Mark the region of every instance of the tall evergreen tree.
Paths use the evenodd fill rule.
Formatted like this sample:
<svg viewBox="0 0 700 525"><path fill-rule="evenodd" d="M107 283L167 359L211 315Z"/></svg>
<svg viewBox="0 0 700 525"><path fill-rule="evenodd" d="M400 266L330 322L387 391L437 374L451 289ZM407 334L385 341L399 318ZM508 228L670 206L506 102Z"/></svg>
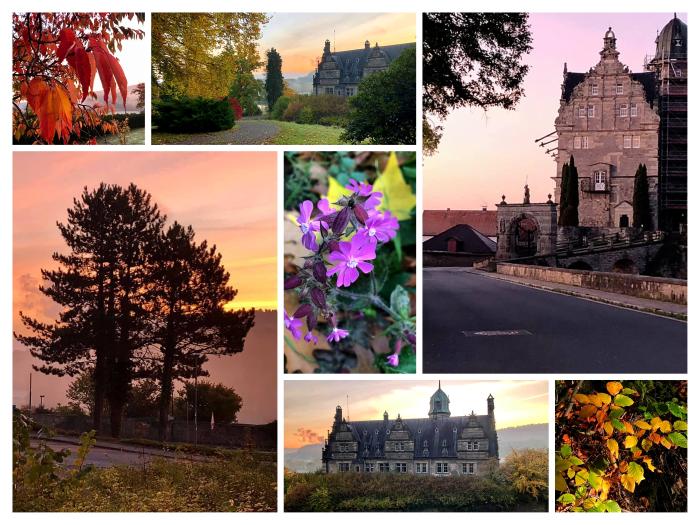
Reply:
<svg viewBox="0 0 700 525"><path fill-rule="evenodd" d="M563 221L564 211L567 205L568 188L569 180L569 169L568 163L565 163L562 168L561 183L560 187L559 208L559 217L558 222L559 226L563 226Z"/></svg>
<svg viewBox="0 0 700 525"><path fill-rule="evenodd" d="M105 401L109 404L112 435L119 435L123 410L138 361L138 353L143 344L143 329L146 318L141 294L145 283L144 266L145 254L153 249L164 220L156 206L150 203L150 195L131 185L125 189L116 185L101 184L95 191L84 190L79 200L75 198L66 223L58 223L58 228L69 250L67 255L55 253L53 259L60 267L56 270L42 270L42 276L46 284L39 289L61 307L58 319L51 323L45 323L20 313L23 324L32 335L15 334L16 338L30 349L31 354L46 364L35 368L47 374L74 376L93 368L94 393L93 424L98 432L101 427L101 417Z"/></svg>
<svg viewBox="0 0 700 525"><path fill-rule="evenodd" d="M562 226L578 226L579 224L578 208L579 204L579 193L578 174L573 155L571 156L568 165L568 178L566 196L566 207L562 212Z"/></svg>
<svg viewBox="0 0 700 525"><path fill-rule="evenodd" d="M229 355L242 351L246 335L254 323L255 312L246 310L226 311L226 304L235 298L237 291L228 285L229 275L221 263L221 254L216 251L216 246L209 247L206 241L197 244L194 239L194 231L175 222L160 236L159 247L153 253L149 262L152 271L149 294L154 314L151 329L152 341L159 351L159 367L153 374L160 382L159 411L159 436L162 441L166 436L168 409L175 380L192 378L196 375L207 375L200 370L208 355Z"/></svg>
<svg viewBox="0 0 700 525"><path fill-rule="evenodd" d="M271 111L276 101L282 94L284 87L284 82L282 72L282 58L275 48L272 48L267 51L267 61L265 87L267 95L268 111Z"/></svg>
<svg viewBox="0 0 700 525"><path fill-rule="evenodd" d="M650 202L647 169L645 164L639 164L638 168L635 174L633 198L633 227L645 230L650 230L653 225Z"/></svg>

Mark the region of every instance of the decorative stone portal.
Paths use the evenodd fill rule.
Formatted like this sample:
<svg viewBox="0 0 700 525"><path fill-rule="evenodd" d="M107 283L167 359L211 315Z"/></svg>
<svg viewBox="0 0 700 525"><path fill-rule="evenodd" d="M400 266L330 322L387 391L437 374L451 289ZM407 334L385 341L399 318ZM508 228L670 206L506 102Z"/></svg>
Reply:
<svg viewBox="0 0 700 525"><path fill-rule="evenodd" d="M551 200L551 194L547 203L536 203L508 204L503 195L501 203L496 205L497 209L498 234L496 259L513 259L538 255L549 255L555 251L557 238L557 204Z"/></svg>

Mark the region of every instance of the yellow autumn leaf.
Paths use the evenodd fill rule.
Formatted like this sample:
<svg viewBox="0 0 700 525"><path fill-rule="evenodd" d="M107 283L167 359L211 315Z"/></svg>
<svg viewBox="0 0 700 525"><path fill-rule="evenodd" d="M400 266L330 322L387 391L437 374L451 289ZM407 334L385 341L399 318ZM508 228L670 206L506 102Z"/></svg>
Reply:
<svg viewBox="0 0 700 525"><path fill-rule="evenodd" d="M412 210L416 207L416 197L412 190L410 184L406 183L398 163L396 155L393 151L390 156L384 171L376 180L372 189L383 194L378 210L389 210L400 221L410 219Z"/></svg>
<svg viewBox="0 0 700 525"><path fill-rule="evenodd" d="M612 400L611 396L605 393L598 393L597 396L603 405L604 404L609 404L613 401Z"/></svg>
<svg viewBox="0 0 700 525"><path fill-rule="evenodd" d="M581 404L587 404L591 401L588 400L590 399L588 395L582 394L579 393L574 396L574 399Z"/></svg>
<svg viewBox="0 0 700 525"><path fill-rule="evenodd" d="M656 469L652 463L651 459L647 457L643 459L643 462L646 464L649 471L654 472Z"/></svg>
<svg viewBox="0 0 700 525"><path fill-rule="evenodd" d="M663 420L659 426L659 430L664 433L669 433L673 430L672 429L671 423L667 420Z"/></svg>
<svg viewBox="0 0 700 525"><path fill-rule="evenodd" d="M625 429L625 432L629 434L634 434L634 429L631 423L630 423L626 421L622 422Z"/></svg>
<svg viewBox="0 0 700 525"><path fill-rule="evenodd" d="M579 415L581 419L586 419L592 416L596 413L597 408L593 405L584 405L580 410Z"/></svg>
<svg viewBox="0 0 700 525"><path fill-rule="evenodd" d="M622 384L619 382L607 382L606 387L609 393L614 396L615 395L619 393L623 388Z"/></svg>
<svg viewBox="0 0 700 525"><path fill-rule="evenodd" d="M657 416L653 418L652 419L650 422L653 431L656 431L660 427L662 422L660 418Z"/></svg>
<svg viewBox="0 0 700 525"><path fill-rule="evenodd" d="M613 428L612 424L608 421L605 424L604 422L603 428L605 432L606 435L612 435L614 429Z"/></svg>
<svg viewBox="0 0 700 525"><path fill-rule="evenodd" d="M330 204L332 205L343 197L351 195L354 193L343 186L333 177L329 176L328 179L328 193L327 198Z"/></svg>
<svg viewBox="0 0 700 525"><path fill-rule="evenodd" d="M617 441L613 439L608 439L606 443L607 448L610 450L611 455L614 460L617 459L619 452L619 445Z"/></svg>
<svg viewBox="0 0 700 525"><path fill-rule="evenodd" d="M660 440L660 444L664 446L664 447L668 449L672 448L673 444L667 439L665 437Z"/></svg>
<svg viewBox="0 0 700 525"><path fill-rule="evenodd" d="M649 439L643 438L641 444L642 449L646 452L651 448L653 444L652 443Z"/></svg>
<svg viewBox="0 0 700 525"><path fill-rule="evenodd" d="M636 446L638 441L637 437L630 435L629 435L625 437L624 442L624 446L629 449L634 447Z"/></svg>
<svg viewBox="0 0 700 525"><path fill-rule="evenodd" d="M625 489L626 489L630 492L634 492L635 488L635 483L634 479L630 476L626 474L624 474L620 476L620 480Z"/></svg>
<svg viewBox="0 0 700 525"><path fill-rule="evenodd" d="M649 430L652 428L650 424L643 420L638 420L634 422L634 425L641 429L645 430Z"/></svg>

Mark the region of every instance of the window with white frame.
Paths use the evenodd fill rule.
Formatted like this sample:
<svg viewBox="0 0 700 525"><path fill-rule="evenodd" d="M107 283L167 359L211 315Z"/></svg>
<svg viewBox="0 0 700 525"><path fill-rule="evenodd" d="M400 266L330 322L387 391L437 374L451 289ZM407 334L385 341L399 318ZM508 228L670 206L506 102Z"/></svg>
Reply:
<svg viewBox="0 0 700 525"><path fill-rule="evenodd" d="M373 463L366 463L364 467L364 471L369 473L374 472L375 468L375 464Z"/></svg>
<svg viewBox="0 0 700 525"><path fill-rule="evenodd" d="M628 108L627 104L621 104L618 109L618 113L619 117L627 117L628 115Z"/></svg>
<svg viewBox="0 0 700 525"><path fill-rule="evenodd" d="M573 148L576 149L580 149L581 147L581 137L579 136L575 136L574 139Z"/></svg>
<svg viewBox="0 0 700 525"><path fill-rule="evenodd" d="M597 96L599 93L599 89L598 84L592 84L591 87L591 95L593 96Z"/></svg>
<svg viewBox="0 0 700 525"><path fill-rule="evenodd" d="M637 117L638 115L638 111L637 104L631 104L630 107L630 117Z"/></svg>
<svg viewBox="0 0 700 525"><path fill-rule="evenodd" d="M637 135L634 135L632 139L632 147L635 149L639 149L641 145L641 137Z"/></svg>
<svg viewBox="0 0 700 525"><path fill-rule="evenodd" d="M581 148L584 149L588 149L588 138L587 136L583 136L582 138L581 136Z"/></svg>
<svg viewBox="0 0 700 525"><path fill-rule="evenodd" d="M394 450L397 451L404 451L405 449L405 444L402 442L396 442L394 445Z"/></svg>
<svg viewBox="0 0 700 525"><path fill-rule="evenodd" d="M428 464L425 462L420 462L415 464L415 472L419 474L423 474L428 473Z"/></svg>
<svg viewBox="0 0 700 525"><path fill-rule="evenodd" d="M325 89L325 93L330 95L334 94L334 88L332 87L326 87Z"/></svg>
<svg viewBox="0 0 700 525"><path fill-rule="evenodd" d="M588 117L591 118L595 117L595 106L593 105L589 105L588 108Z"/></svg>
<svg viewBox="0 0 700 525"><path fill-rule="evenodd" d="M436 464L436 473L439 474L447 474L449 471L448 467L448 463L444 462L439 462L437 463Z"/></svg>
<svg viewBox="0 0 700 525"><path fill-rule="evenodd" d="M586 136L576 136L574 137L574 141L573 148L576 149L588 149L588 137Z"/></svg>
<svg viewBox="0 0 700 525"><path fill-rule="evenodd" d="M623 88L623 84L621 83L617 83L616 86L616 95L622 95L624 91Z"/></svg>
<svg viewBox="0 0 700 525"><path fill-rule="evenodd" d="M467 451L469 451L473 450L472 443L471 441L467 441L466 446Z"/></svg>
<svg viewBox="0 0 700 525"><path fill-rule="evenodd" d="M595 170L593 176L594 174L594 189L597 191L605 191L606 187L607 177L607 171L603 170Z"/></svg>
<svg viewBox="0 0 700 525"><path fill-rule="evenodd" d="M476 472L475 463L471 462L473 463L463 463L462 466L462 473L465 474L473 474Z"/></svg>
<svg viewBox="0 0 700 525"><path fill-rule="evenodd" d="M407 464L405 463L396 463L395 466L395 471L397 472L406 473L407 471Z"/></svg>
<svg viewBox="0 0 700 525"><path fill-rule="evenodd" d="M350 463L339 463L338 466L338 471L341 472L349 472L350 470Z"/></svg>
<svg viewBox="0 0 700 525"><path fill-rule="evenodd" d="M586 118L587 112L586 107L581 106L578 110L578 114L579 118Z"/></svg>
<svg viewBox="0 0 700 525"><path fill-rule="evenodd" d="M379 472L390 472L389 463L379 463Z"/></svg>
<svg viewBox="0 0 700 525"><path fill-rule="evenodd" d="M632 147L632 136L630 135L624 135L623 138L623 147L624 149L628 149Z"/></svg>
<svg viewBox="0 0 700 525"><path fill-rule="evenodd" d="M478 441L474 441L473 444L473 450L478 451L479 449L479 443Z"/></svg>
<svg viewBox="0 0 700 525"><path fill-rule="evenodd" d="M349 97L354 95L354 88L352 87L346 87L345 94L345 95Z"/></svg>

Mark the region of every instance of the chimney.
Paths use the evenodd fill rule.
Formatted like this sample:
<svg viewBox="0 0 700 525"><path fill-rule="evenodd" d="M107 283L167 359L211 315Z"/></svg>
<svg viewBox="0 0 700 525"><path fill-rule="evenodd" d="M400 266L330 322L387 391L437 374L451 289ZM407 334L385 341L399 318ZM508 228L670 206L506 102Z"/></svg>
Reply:
<svg viewBox="0 0 700 525"><path fill-rule="evenodd" d="M482 206L482 211L486 212L487 210L487 206L485 205Z"/></svg>
<svg viewBox="0 0 700 525"><path fill-rule="evenodd" d="M383 417L385 423L388 423L389 415L388 417L388 413L389 412L385 411Z"/></svg>
<svg viewBox="0 0 700 525"><path fill-rule="evenodd" d="M366 40L364 44L364 48L367 50L370 49L370 44L369 40Z"/></svg>

